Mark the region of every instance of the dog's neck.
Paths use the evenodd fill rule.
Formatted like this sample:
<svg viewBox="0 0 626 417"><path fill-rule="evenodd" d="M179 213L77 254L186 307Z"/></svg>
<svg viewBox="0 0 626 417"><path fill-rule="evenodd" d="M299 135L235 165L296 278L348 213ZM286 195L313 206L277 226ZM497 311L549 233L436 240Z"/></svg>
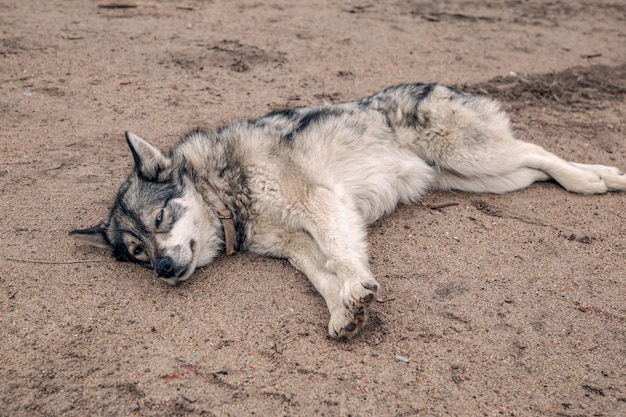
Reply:
<svg viewBox="0 0 626 417"><path fill-rule="evenodd" d="M234 221L234 217L233 213L226 204L212 185L208 184L204 184L199 191L202 199L208 204L214 206L222 226L224 237L225 251L226 255L232 255L236 253L235 246L237 236Z"/></svg>
<svg viewBox="0 0 626 417"><path fill-rule="evenodd" d="M225 255L232 255L236 253L235 247L237 243L237 232L235 226L235 222L236 208L232 201L224 195L218 191L221 187L217 186L210 181L205 176L202 181L190 181L194 186L196 190L207 205L214 208L221 223L224 235ZM182 155L181 157L186 168L195 175L202 177L194 165Z"/></svg>

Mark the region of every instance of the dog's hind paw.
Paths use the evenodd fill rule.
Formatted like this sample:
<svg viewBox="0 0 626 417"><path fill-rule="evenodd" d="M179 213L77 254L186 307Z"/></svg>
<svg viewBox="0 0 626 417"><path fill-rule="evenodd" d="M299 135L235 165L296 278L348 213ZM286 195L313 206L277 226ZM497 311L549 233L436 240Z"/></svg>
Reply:
<svg viewBox="0 0 626 417"><path fill-rule="evenodd" d="M606 185L609 191L626 191L626 175L622 171L617 168L608 166L597 165L593 165L592 170L600 176Z"/></svg>
<svg viewBox="0 0 626 417"><path fill-rule="evenodd" d="M366 310L377 300L377 293L379 286L375 280L372 279L364 282L353 282L345 283L341 292L342 304L332 311L328 329L331 337L343 339L347 339L356 335L365 324L367 317Z"/></svg>
<svg viewBox="0 0 626 417"><path fill-rule="evenodd" d="M574 166L581 169L587 173L586 181L580 181L580 184L575 184L572 190L568 189L568 190L582 193L591 194L603 193L607 191L626 191L626 176L620 169L611 166L583 164L579 163L570 163Z"/></svg>

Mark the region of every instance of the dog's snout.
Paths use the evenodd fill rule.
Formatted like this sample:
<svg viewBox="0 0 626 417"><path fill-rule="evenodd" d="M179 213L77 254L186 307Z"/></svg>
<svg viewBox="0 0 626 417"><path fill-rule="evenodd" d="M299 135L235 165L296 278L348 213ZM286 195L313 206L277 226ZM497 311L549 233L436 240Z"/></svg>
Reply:
<svg viewBox="0 0 626 417"><path fill-rule="evenodd" d="M169 278L173 276L175 271L174 263L171 257L167 256L158 260L156 267L156 272L159 277L165 278Z"/></svg>

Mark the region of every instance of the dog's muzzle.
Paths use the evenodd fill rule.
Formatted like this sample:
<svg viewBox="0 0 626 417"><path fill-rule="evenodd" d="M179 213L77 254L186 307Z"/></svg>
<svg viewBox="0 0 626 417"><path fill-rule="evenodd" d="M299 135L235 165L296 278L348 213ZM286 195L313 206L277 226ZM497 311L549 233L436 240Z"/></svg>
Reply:
<svg viewBox="0 0 626 417"><path fill-rule="evenodd" d="M160 258L157 263L155 269L158 276L162 278L170 278L175 275L175 267L174 262L172 258L168 256Z"/></svg>
<svg viewBox="0 0 626 417"><path fill-rule="evenodd" d="M188 279L191 274L195 269L196 261L196 240L191 240L189 244L191 253L191 261L183 263L177 262L175 257L167 256L157 257L154 269L157 274L157 276L170 285L175 285L180 281Z"/></svg>
<svg viewBox="0 0 626 417"><path fill-rule="evenodd" d="M171 285L175 285L179 282L179 278L185 276L188 270L188 267L181 267L176 265L170 256L159 259L155 268L157 275L165 282Z"/></svg>

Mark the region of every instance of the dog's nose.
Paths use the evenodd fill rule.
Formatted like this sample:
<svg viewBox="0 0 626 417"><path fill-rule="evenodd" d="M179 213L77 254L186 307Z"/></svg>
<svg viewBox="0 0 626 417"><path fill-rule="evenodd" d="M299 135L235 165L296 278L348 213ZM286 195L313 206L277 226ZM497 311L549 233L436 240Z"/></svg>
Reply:
<svg viewBox="0 0 626 417"><path fill-rule="evenodd" d="M158 260L155 268L158 276L164 278L171 278L174 274L174 263L171 257L167 256Z"/></svg>

